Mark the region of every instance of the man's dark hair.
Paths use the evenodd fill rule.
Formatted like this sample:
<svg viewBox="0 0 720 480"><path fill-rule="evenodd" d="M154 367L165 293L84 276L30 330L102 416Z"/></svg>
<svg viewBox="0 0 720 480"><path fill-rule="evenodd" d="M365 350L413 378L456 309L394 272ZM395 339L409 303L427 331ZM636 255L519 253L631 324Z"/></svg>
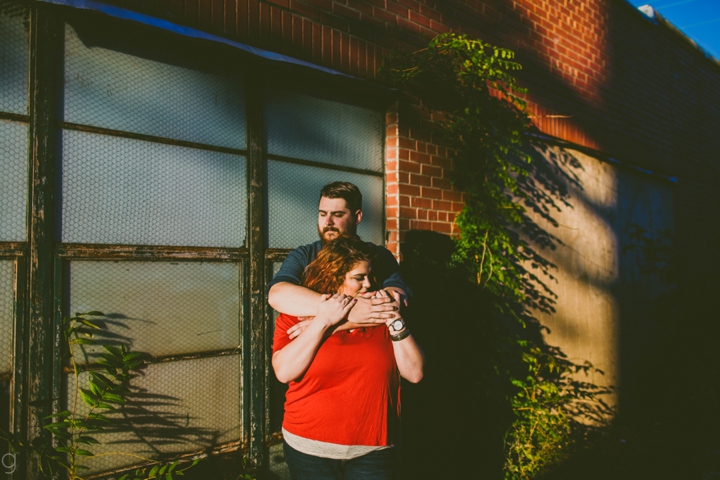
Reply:
<svg viewBox="0 0 720 480"><path fill-rule="evenodd" d="M320 198L324 197L333 199L338 198L345 199L347 207L353 214L362 209L362 195L357 186L349 182L340 182L338 181L325 185L320 192Z"/></svg>

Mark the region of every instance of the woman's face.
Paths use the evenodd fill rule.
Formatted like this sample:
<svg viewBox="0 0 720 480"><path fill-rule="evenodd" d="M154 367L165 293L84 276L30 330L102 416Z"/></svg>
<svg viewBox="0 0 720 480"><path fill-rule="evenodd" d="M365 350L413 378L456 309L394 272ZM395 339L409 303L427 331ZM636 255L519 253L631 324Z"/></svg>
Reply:
<svg viewBox="0 0 720 480"><path fill-rule="evenodd" d="M369 276L371 271L371 264L366 261L360 261L346 274L344 282L339 291L339 292L349 296L355 296L359 294L367 292L370 288L371 284Z"/></svg>

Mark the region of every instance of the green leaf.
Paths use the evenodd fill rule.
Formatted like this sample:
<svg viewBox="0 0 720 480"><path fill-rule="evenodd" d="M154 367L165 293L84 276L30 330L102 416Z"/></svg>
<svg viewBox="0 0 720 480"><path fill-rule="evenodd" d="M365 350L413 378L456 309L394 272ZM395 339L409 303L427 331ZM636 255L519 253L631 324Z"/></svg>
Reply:
<svg viewBox="0 0 720 480"><path fill-rule="evenodd" d="M89 436L79 436L75 439L77 443L90 444L99 444L100 442L94 438Z"/></svg>
<svg viewBox="0 0 720 480"><path fill-rule="evenodd" d="M75 313L76 317L85 316L106 316L103 312L97 311L89 311L91 312L81 313Z"/></svg>
<svg viewBox="0 0 720 480"><path fill-rule="evenodd" d="M152 477L156 475L158 471L160 466L159 465L155 465L150 471L148 474L149 477Z"/></svg>
<svg viewBox="0 0 720 480"><path fill-rule="evenodd" d="M95 455L91 452L87 450L81 449L77 449L75 453L78 456L93 456Z"/></svg>
<svg viewBox="0 0 720 480"><path fill-rule="evenodd" d="M44 418L46 419L57 418L61 418L68 417L72 415L70 411L66 410L63 410L63 411L55 413Z"/></svg>

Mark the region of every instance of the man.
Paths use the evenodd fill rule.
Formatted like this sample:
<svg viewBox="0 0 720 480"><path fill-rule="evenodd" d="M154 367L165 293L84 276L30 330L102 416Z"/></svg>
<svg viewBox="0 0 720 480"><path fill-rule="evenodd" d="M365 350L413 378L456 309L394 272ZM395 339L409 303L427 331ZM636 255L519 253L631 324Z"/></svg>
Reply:
<svg viewBox="0 0 720 480"><path fill-rule="evenodd" d="M306 266L315 259L323 245L343 234L356 235L357 225L362 221L362 196L357 186L348 182L332 182L321 189L318 211L318 228L319 240L291 251L278 272L268 286L268 302L277 311L300 317L311 317L315 315L321 294L300 285L303 272ZM383 284L383 289L391 293L388 298L371 298L371 294L360 298L350 312L347 323L339 327L340 330L352 328L373 323L382 324L394 316L392 302L392 291L397 292L403 302L407 304L407 296L411 292L400 276L398 264L392 254L385 247L375 246L377 250L377 258L373 266L375 277Z"/></svg>

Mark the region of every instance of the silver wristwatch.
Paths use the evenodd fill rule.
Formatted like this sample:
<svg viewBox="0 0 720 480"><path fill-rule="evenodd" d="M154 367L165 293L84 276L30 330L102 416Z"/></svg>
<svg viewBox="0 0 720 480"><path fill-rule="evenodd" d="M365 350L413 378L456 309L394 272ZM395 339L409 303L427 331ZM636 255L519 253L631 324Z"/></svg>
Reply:
<svg viewBox="0 0 720 480"><path fill-rule="evenodd" d="M404 329L406 325L403 319L399 318L395 320L389 325L389 329L393 332L398 332Z"/></svg>

